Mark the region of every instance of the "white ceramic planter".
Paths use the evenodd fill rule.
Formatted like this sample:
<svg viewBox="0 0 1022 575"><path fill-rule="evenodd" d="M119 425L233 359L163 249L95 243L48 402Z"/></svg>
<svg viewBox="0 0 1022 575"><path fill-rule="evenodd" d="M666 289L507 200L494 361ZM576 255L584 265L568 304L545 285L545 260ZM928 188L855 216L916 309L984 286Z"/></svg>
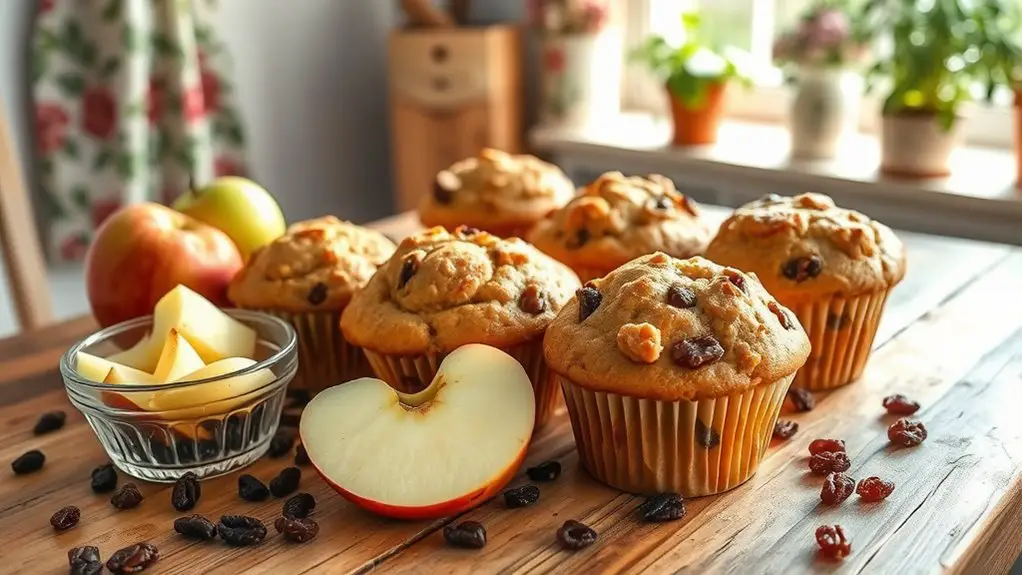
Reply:
<svg viewBox="0 0 1022 575"><path fill-rule="evenodd" d="M793 157L813 159L828 159L834 157L846 137L857 130L863 84L862 76L855 72L839 68L813 67L801 67L798 72L796 93L791 106L789 120Z"/></svg>
<svg viewBox="0 0 1022 575"><path fill-rule="evenodd" d="M620 36L611 29L594 35L580 35L548 36L543 39L541 51L541 70L540 121L547 125L583 126L616 115L620 112L620 91L622 68L622 52Z"/></svg>
<svg viewBox="0 0 1022 575"><path fill-rule="evenodd" d="M959 116L950 130L944 130L934 114L900 114L898 115L883 115L882 120L881 147L881 170L886 173L905 177L928 178L944 177L950 174L950 156L959 143L965 118Z"/></svg>

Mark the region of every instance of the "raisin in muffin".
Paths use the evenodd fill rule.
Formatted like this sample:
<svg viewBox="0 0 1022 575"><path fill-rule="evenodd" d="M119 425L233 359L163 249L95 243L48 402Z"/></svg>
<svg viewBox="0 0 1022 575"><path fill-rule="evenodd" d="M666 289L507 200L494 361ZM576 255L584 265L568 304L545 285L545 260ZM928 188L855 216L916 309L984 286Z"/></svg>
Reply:
<svg viewBox="0 0 1022 575"><path fill-rule="evenodd" d="M804 194L793 197L771 195L741 207L722 224L706 255L714 261L756 274L771 294L795 312L812 341L812 355L796 377L793 387L820 390L841 386L857 379L864 369L889 292L904 276L906 265L903 245L889 228L858 212L837 207L829 197L819 194Z"/></svg>
<svg viewBox="0 0 1022 575"><path fill-rule="evenodd" d="M571 267L583 281L601 276L636 257L658 251L680 258L701 254L710 240L710 232L696 205L691 199L677 191L672 181L664 176L624 177L620 172L608 172L587 186L565 206L536 225L527 238L541 250Z"/></svg>
<svg viewBox="0 0 1022 575"><path fill-rule="evenodd" d="M464 225L481 229L502 237L520 237L534 224L552 211L564 205L575 193L575 186L558 167L530 155L514 155L488 148L480 151L477 157L465 159L438 173L434 182L433 193L420 201L419 212L422 223L427 226L443 226L449 229Z"/></svg>
<svg viewBox="0 0 1022 575"><path fill-rule="evenodd" d="M486 232L461 227L452 232L436 227L404 239L393 256L347 306L340 322L347 340L363 348L376 374L398 390L412 393L428 386L444 356L463 344L476 343L497 347L516 358L525 368L533 384L537 401L537 426L545 422L556 399L556 386L552 384L542 353L542 337L548 325L580 284L571 270L517 238L505 240Z"/></svg>
<svg viewBox="0 0 1022 575"><path fill-rule="evenodd" d="M581 461L595 478L616 488L633 493L676 492L688 497L714 494L736 487L753 475L767 447L792 377L810 354L809 340L792 313L775 301L754 276L698 257L682 260L658 253L639 257L581 288L547 329L543 354L563 389Z"/></svg>
<svg viewBox="0 0 1022 575"><path fill-rule="evenodd" d="M339 315L357 291L364 287L379 265L385 262L395 250L394 244L380 233L328 216L291 225L283 236L255 252L229 286L228 297L236 306L265 311L289 321L297 331L299 351L299 370L291 386L314 393L332 385L371 373L363 353L345 342L339 330Z"/></svg>

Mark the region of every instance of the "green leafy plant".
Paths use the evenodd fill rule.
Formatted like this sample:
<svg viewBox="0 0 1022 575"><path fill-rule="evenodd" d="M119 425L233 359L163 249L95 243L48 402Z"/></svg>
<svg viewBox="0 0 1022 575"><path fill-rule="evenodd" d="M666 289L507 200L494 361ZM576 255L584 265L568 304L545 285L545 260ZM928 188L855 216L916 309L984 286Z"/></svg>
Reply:
<svg viewBox="0 0 1022 575"><path fill-rule="evenodd" d="M714 49L703 35L701 18L697 12L682 13L682 23L684 31L684 40L680 46L673 46L659 35L650 36L645 43L632 52L632 58L644 62L666 85L669 91L689 109L697 109L703 106L713 85L735 80L748 84L750 80L741 69L735 57L738 50L732 48Z"/></svg>

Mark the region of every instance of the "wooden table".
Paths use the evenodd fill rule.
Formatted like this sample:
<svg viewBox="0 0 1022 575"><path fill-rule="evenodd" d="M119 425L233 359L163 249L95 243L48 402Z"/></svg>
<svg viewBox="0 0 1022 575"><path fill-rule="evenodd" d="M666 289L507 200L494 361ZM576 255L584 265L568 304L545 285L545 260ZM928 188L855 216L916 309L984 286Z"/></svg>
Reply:
<svg viewBox="0 0 1022 575"><path fill-rule="evenodd" d="M817 394L818 407L809 413L783 415L799 422L801 431L787 443L774 444L754 479L727 494L688 500L688 514L682 521L653 525L639 523L633 511L641 500L594 482L579 466L567 418L562 411L534 440L526 465L556 458L566 470L558 481L543 485L539 504L521 510L507 510L495 499L459 518L482 521L490 539L483 551L446 548L439 530L452 519L403 523L372 516L345 502L306 467L301 488L316 496L320 537L304 545L287 544L273 533L259 546L239 549L216 542L193 542L174 535L168 486L141 483L146 499L136 510L119 511L89 489L89 472L107 458L81 415L69 405L56 368L61 353L95 326L89 318L81 318L0 341L0 461L9 462L28 449L40 448L48 455L44 470L24 477L0 471L0 572L65 573L66 551L74 545L98 545L104 559L120 547L142 540L153 542L163 554L153 573L238 573L366 572L376 569L398 573L575 572L732 572L736 573L855 572L931 572L994 573L1006 570L1022 549L1022 499L1017 462L1022 461L1022 418L1019 414L1022 357L1022 253L1002 246L904 233L909 252L909 273L890 300L869 366L860 382L828 394ZM881 504L860 504L854 496L836 509L820 506L820 479L807 474L806 445L815 437L845 438L855 479L877 474L898 484L892 496ZM899 391L923 403L919 416L928 425L929 439L914 449L890 449L885 431L891 420L881 407L881 398ZM213 519L224 513L249 513L270 523L280 512L280 500L252 504L237 498L235 474L206 481L197 511ZM817 525L841 523L852 541L853 553L840 565L817 558L813 534ZM581 520L600 532L597 544L579 553L565 552L555 543L554 532L565 519ZM47 521L52 513L68 503L82 508L82 523L68 532L55 535ZM40 412L65 408L68 426L55 433L35 438L30 431ZM402 215L376 224L391 235L400 236L415 228L414 219ZM268 481L287 461L264 458L246 471Z"/></svg>

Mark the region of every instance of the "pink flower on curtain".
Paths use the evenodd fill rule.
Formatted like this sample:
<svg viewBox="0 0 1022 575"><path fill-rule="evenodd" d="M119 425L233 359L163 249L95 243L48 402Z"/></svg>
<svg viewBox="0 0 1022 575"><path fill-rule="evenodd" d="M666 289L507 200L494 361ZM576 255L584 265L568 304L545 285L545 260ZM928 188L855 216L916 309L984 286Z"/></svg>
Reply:
<svg viewBox="0 0 1022 575"><path fill-rule="evenodd" d="M216 112L220 110L220 82L216 74L208 69L202 67L201 74L201 80L202 92L206 110L210 112Z"/></svg>
<svg viewBox="0 0 1022 575"><path fill-rule="evenodd" d="M565 63L565 59L563 51L557 48L551 48L546 51L544 59L545 65L548 71L555 72L559 72L563 71Z"/></svg>
<svg viewBox="0 0 1022 575"><path fill-rule="evenodd" d="M87 234L83 233L76 233L66 237L61 241L59 250L61 259L65 261L74 261L82 259L85 255L89 244L89 239Z"/></svg>
<svg viewBox="0 0 1022 575"><path fill-rule="evenodd" d="M244 176L244 171L240 164L236 162L231 158L226 156L221 155L216 157L215 162L215 173L216 177L231 176Z"/></svg>
<svg viewBox="0 0 1022 575"><path fill-rule="evenodd" d="M94 228L98 228L105 220L122 206L122 200L118 197L102 198L93 200L91 208L91 218Z"/></svg>
<svg viewBox="0 0 1022 575"><path fill-rule="evenodd" d="M56 0L39 0L38 9L40 13L45 13L50 12L53 8Z"/></svg>
<svg viewBox="0 0 1022 575"><path fill-rule="evenodd" d="M161 82L154 78L150 78L149 83L149 88L147 97L148 111L148 117L150 124L155 124L163 113L165 102L165 92Z"/></svg>
<svg viewBox="0 0 1022 575"><path fill-rule="evenodd" d="M113 94L106 87L91 87L85 90L82 99L82 117L83 129L87 133L104 140L112 138L115 134L117 121L117 103Z"/></svg>
<svg viewBox="0 0 1022 575"><path fill-rule="evenodd" d="M182 97L182 112L184 117L187 122L193 122L202 118L206 115L206 108L203 95L203 88L200 84L189 88L185 91Z"/></svg>
<svg viewBox="0 0 1022 575"><path fill-rule="evenodd" d="M69 122L69 116L60 105L47 102L38 102L35 107L35 126L37 149L42 156L49 156L61 148L64 143Z"/></svg>

